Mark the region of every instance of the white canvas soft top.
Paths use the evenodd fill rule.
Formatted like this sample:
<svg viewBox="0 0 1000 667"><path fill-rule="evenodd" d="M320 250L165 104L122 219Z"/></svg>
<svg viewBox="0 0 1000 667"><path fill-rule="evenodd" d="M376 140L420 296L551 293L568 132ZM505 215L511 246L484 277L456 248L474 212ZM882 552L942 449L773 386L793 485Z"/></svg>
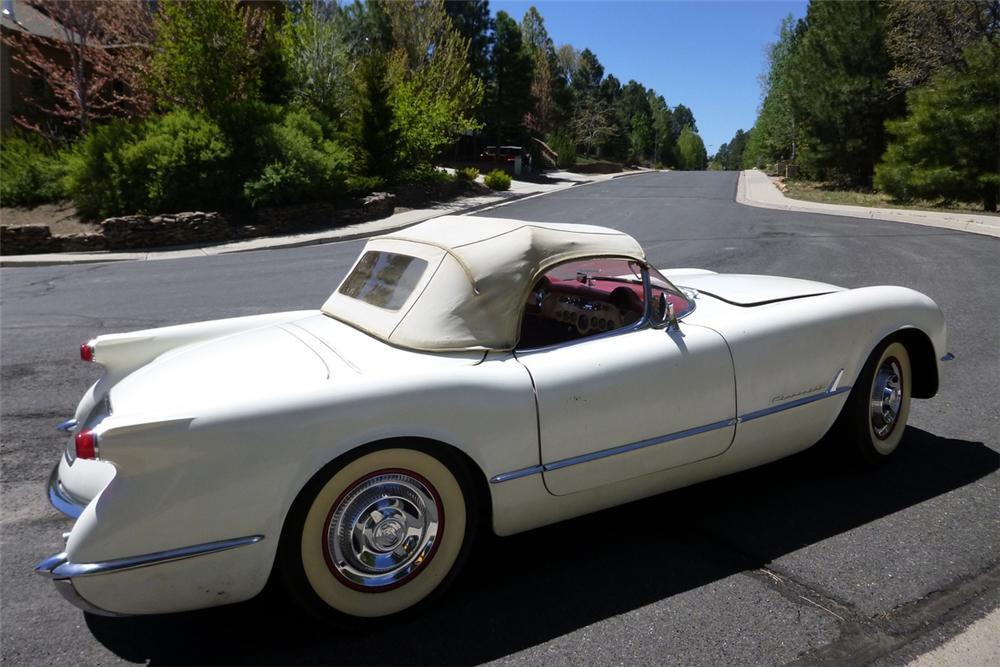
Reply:
<svg viewBox="0 0 1000 667"><path fill-rule="evenodd" d="M394 345L412 349L435 351L512 349L516 345L525 301L539 275L557 264L586 257L607 256L630 258L645 262L642 248L633 238L617 230L591 225L543 223L469 216L443 216L388 235L369 239L358 261L369 252L393 253L419 258L428 264L405 302L393 311L335 291L323 305L323 312Z"/></svg>

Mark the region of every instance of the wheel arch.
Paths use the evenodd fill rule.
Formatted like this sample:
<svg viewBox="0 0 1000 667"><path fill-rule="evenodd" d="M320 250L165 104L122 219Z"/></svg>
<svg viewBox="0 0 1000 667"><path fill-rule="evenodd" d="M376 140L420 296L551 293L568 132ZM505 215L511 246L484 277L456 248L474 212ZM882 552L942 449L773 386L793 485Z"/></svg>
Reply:
<svg viewBox="0 0 1000 667"><path fill-rule="evenodd" d="M939 383L937 359L932 341L926 333L916 328L906 328L898 331L888 338L891 340L898 341L904 345L910 358L913 386L911 394L914 398L930 398L937 394Z"/></svg>
<svg viewBox="0 0 1000 667"><path fill-rule="evenodd" d="M415 449L432 455L446 463L457 467L467 473L475 494L482 525L492 525L492 500L487 476L477 463L465 451L451 444L436 439L424 437L397 436L372 441L353 447L337 456L316 470L297 491L283 518L280 540L284 540L289 517L295 509L303 503L311 500L313 488L318 482L326 479L336 469L357 458L374 451L396 447Z"/></svg>

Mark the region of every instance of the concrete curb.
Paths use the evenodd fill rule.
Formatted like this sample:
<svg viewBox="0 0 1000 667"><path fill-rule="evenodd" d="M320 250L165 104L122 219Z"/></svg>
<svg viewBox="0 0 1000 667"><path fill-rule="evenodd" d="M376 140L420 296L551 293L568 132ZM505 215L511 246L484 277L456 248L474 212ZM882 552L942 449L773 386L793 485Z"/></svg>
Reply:
<svg viewBox="0 0 1000 667"><path fill-rule="evenodd" d="M757 170L745 170L740 173L736 197L736 203L754 207L796 212L873 219L919 225L996 237L1000 237L1000 217L982 215L901 209L869 208L859 206L826 204L792 199L785 196L764 173Z"/></svg>
<svg viewBox="0 0 1000 667"><path fill-rule="evenodd" d="M440 209L420 209L404 212L382 219L339 229L277 237L265 237L214 245L178 247L156 250L129 252L56 253L32 255L13 255L0 257L0 267L23 267L102 263L132 261L148 261L241 253L261 250L291 248L351 241L394 232L430 219L446 215L464 215L497 208L522 200L551 194L575 187L588 185L645 172L639 171L600 176L591 180L574 182L542 192L530 191L519 193L483 195L494 199L467 206L444 207Z"/></svg>

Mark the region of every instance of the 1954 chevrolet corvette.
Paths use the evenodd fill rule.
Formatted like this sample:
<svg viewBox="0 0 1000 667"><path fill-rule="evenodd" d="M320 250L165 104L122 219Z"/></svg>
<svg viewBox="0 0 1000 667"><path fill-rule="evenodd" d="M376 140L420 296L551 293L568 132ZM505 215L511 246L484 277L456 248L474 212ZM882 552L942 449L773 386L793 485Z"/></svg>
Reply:
<svg viewBox="0 0 1000 667"><path fill-rule="evenodd" d="M36 566L75 604L90 612L115 615L175 612L246 600L274 581L305 607L339 620L397 614L437 594L454 578L478 530L508 535L770 462L809 447L825 436L859 462L878 463L900 445L912 398L932 398L946 354L944 317L932 299L910 289L886 286L849 289L798 279L650 267L638 242L624 233L602 227L449 216L370 240L349 273L321 309L218 320L98 337L81 346L81 357L105 368L65 424L69 444L50 480L49 497L56 508L77 519L63 550Z"/></svg>

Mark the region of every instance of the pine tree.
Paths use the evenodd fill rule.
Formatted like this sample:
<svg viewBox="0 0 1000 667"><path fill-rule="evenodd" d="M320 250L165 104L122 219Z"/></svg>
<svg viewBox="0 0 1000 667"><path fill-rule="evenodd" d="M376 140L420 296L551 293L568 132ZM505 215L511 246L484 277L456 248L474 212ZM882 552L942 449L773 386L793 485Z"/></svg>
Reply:
<svg viewBox="0 0 1000 667"><path fill-rule="evenodd" d="M943 71L933 77L927 86L914 89L908 94L909 114L904 118L887 124L893 139L876 173L875 184L881 189L902 200L917 198L942 198L947 201L981 201L986 211L996 211L1000 192L1000 51L986 38L965 51L963 72Z"/></svg>

